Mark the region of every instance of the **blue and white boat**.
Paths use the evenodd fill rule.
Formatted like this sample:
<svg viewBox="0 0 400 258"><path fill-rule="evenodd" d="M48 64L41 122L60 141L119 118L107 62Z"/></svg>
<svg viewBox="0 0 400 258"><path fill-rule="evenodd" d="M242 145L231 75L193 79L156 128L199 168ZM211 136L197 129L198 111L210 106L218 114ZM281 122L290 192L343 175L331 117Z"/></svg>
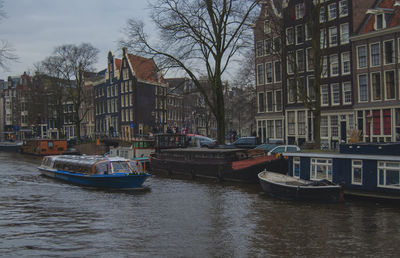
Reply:
<svg viewBox="0 0 400 258"><path fill-rule="evenodd" d="M126 159L118 157L114 158L110 158L99 156L83 156L59 155L57 156L47 156L43 158L41 166L38 168L43 175L75 184L92 187L111 189L131 189L141 187L145 180L152 175L145 172L140 162L134 161L130 161Z"/></svg>
<svg viewBox="0 0 400 258"><path fill-rule="evenodd" d="M378 200L395 201L400 202L400 143L359 143L357 144L344 144L340 146L340 153L285 153L284 156L288 157L289 163L288 175L298 179L309 180L327 180L335 184L343 185L345 197L356 197L373 199Z"/></svg>

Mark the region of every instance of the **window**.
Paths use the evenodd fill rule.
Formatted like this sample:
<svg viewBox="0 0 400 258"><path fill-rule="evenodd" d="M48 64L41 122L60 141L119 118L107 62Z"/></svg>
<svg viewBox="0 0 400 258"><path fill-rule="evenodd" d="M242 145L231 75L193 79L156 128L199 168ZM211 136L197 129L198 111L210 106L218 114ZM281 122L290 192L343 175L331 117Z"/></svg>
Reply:
<svg viewBox="0 0 400 258"><path fill-rule="evenodd" d="M383 15L382 13L380 14L376 14L375 19L375 29L377 29L378 30L383 28L383 22L384 24Z"/></svg>
<svg viewBox="0 0 400 258"><path fill-rule="evenodd" d="M380 43L375 43L370 45L371 57L371 66L379 66L380 64Z"/></svg>
<svg viewBox="0 0 400 258"><path fill-rule="evenodd" d="M290 111L286 114L288 114L288 134L290 135L294 135L295 133L295 113L294 111Z"/></svg>
<svg viewBox="0 0 400 258"><path fill-rule="evenodd" d="M316 99L315 95L314 82L314 78L313 76L309 76L307 79L308 91L308 95L312 101L315 101Z"/></svg>
<svg viewBox="0 0 400 258"><path fill-rule="evenodd" d="M281 139L283 137L282 128L283 130L282 125L282 120L277 120L275 121L276 131L276 137L277 139Z"/></svg>
<svg viewBox="0 0 400 258"><path fill-rule="evenodd" d="M293 177L300 178L300 157L294 157L293 160Z"/></svg>
<svg viewBox="0 0 400 258"><path fill-rule="evenodd" d="M288 88L288 102L291 103L295 102L296 98L296 83L295 79L289 79Z"/></svg>
<svg viewBox="0 0 400 258"><path fill-rule="evenodd" d="M342 59L341 57L342 65L342 73L343 75L350 74L351 70L350 72L350 52L344 52L346 53L342 53Z"/></svg>
<svg viewBox="0 0 400 258"><path fill-rule="evenodd" d="M280 37L277 37L273 39L274 53L280 53L281 49L281 41Z"/></svg>
<svg viewBox="0 0 400 258"><path fill-rule="evenodd" d="M307 71L313 71L314 67L313 59L312 48L307 48L306 51L306 61Z"/></svg>
<svg viewBox="0 0 400 258"><path fill-rule="evenodd" d="M325 106L329 105L329 96L328 85L321 85L321 106Z"/></svg>
<svg viewBox="0 0 400 258"><path fill-rule="evenodd" d="M268 55L272 53L272 39L266 39L265 42L265 55Z"/></svg>
<svg viewBox="0 0 400 258"><path fill-rule="evenodd" d="M352 160L352 184L358 185L362 185L362 160Z"/></svg>
<svg viewBox="0 0 400 258"><path fill-rule="evenodd" d="M304 53L302 49L296 51L297 66L297 70L300 71L304 71L305 63L304 57Z"/></svg>
<svg viewBox="0 0 400 258"><path fill-rule="evenodd" d="M346 24L341 24L340 27L341 37L341 41L340 39L341 44L345 44L349 43L349 27L348 23L344 23Z"/></svg>
<svg viewBox="0 0 400 258"><path fill-rule="evenodd" d="M272 75L272 63L267 63L265 64L266 72L266 84L272 83L273 80Z"/></svg>
<svg viewBox="0 0 400 258"><path fill-rule="evenodd" d="M257 67L257 84L259 85L263 85L264 83L264 64L258 64Z"/></svg>
<svg viewBox="0 0 400 258"><path fill-rule="evenodd" d="M372 100L377 101L377 100L381 100L381 95L382 90L381 83L381 76L380 72L376 72L371 74L371 78L372 94Z"/></svg>
<svg viewBox="0 0 400 258"><path fill-rule="evenodd" d="M339 105L340 103L340 85L337 83L331 85L332 89L332 93L331 91L332 97L332 105Z"/></svg>
<svg viewBox="0 0 400 258"><path fill-rule="evenodd" d="M305 125L306 123L305 115L305 111L299 111L298 114L298 123L297 121L298 129L298 134L301 135L305 135L306 133Z"/></svg>
<svg viewBox="0 0 400 258"><path fill-rule="evenodd" d="M296 20L299 19L303 18L304 17L305 9L304 3L298 3L300 4L296 4L295 9L295 14Z"/></svg>
<svg viewBox="0 0 400 258"><path fill-rule="evenodd" d="M338 137L338 128L339 124L338 123L338 116L336 115L332 116L330 116L331 124L330 123L331 129L331 137Z"/></svg>
<svg viewBox="0 0 400 258"><path fill-rule="evenodd" d="M274 138L274 121L272 120L267 120L267 137L270 138Z"/></svg>
<svg viewBox="0 0 400 258"><path fill-rule="evenodd" d="M257 57L263 56L264 52L263 54L263 41L258 41L256 45L256 53Z"/></svg>
<svg viewBox="0 0 400 258"><path fill-rule="evenodd" d="M281 67L281 62L279 61L275 61L274 66L275 66L274 69L274 74L275 82L281 82L282 78Z"/></svg>
<svg viewBox="0 0 400 258"><path fill-rule="evenodd" d="M332 3L334 4L330 4L328 7L328 19L331 20L335 19L337 16L337 8L336 3Z"/></svg>
<svg viewBox="0 0 400 258"><path fill-rule="evenodd" d="M332 181L332 159L313 159L315 158L311 159L311 164L310 179L315 180L319 180L326 179Z"/></svg>
<svg viewBox="0 0 400 258"><path fill-rule="evenodd" d="M321 58L323 58L322 65L322 69L321 76L322 78L326 78L328 75L328 64L327 57L325 56L323 57Z"/></svg>
<svg viewBox="0 0 400 258"><path fill-rule="evenodd" d="M287 61L287 72L288 74L292 74L294 73L295 59L294 53L295 52L292 51L288 52Z"/></svg>
<svg viewBox="0 0 400 258"><path fill-rule="evenodd" d="M258 112L265 112L264 96L264 93L262 92L261 91L258 95Z"/></svg>
<svg viewBox="0 0 400 258"><path fill-rule="evenodd" d="M269 34L271 32L271 28L270 23L269 21L264 21L264 32L265 34Z"/></svg>
<svg viewBox="0 0 400 258"><path fill-rule="evenodd" d="M305 40L311 40L312 36L311 26L309 24L305 24Z"/></svg>
<svg viewBox="0 0 400 258"><path fill-rule="evenodd" d="M337 27L330 27L329 30L329 45L330 47L335 46L336 46L338 42Z"/></svg>
<svg viewBox="0 0 400 258"><path fill-rule="evenodd" d="M293 28L287 28L286 31L286 44L289 45L294 43L294 33Z"/></svg>
<svg viewBox="0 0 400 258"><path fill-rule="evenodd" d="M281 111L282 109L282 102L281 91L275 91L275 111Z"/></svg>
<svg viewBox="0 0 400 258"><path fill-rule="evenodd" d="M394 53L395 55L394 46L394 40L384 41L384 56L385 64L393 64L394 62Z"/></svg>
<svg viewBox="0 0 400 258"><path fill-rule="evenodd" d="M331 55L330 58L330 76L335 76L339 75L339 70L338 55L334 54L336 55Z"/></svg>
<svg viewBox="0 0 400 258"><path fill-rule="evenodd" d="M267 93L267 112L272 112L273 110L273 93L274 92L270 91L268 92Z"/></svg>
<svg viewBox="0 0 400 258"><path fill-rule="evenodd" d="M326 31L325 29L321 29L320 34L320 44L321 48L326 48L327 46L327 38Z"/></svg>
<svg viewBox="0 0 400 258"><path fill-rule="evenodd" d="M385 99L387 100L396 98L395 97L395 86L394 75L394 71L385 71Z"/></svg>
<svg viewBox="0 0 400 258"><path fill-rule="evenodd" d="M320 9L320 23L322 23L326 21L326 18L325 9L326 8L322 7Z"/></svg>
<svg viewBox="0 0 400 258"><path fill-rule="evenodd" d="M379 161L378 164L378 187L396 188L400 188L400 164L399 162Z"/></svg>
<svg viewBox="0 0 400 258"><path fill-rule="evenodd" d="M365 74L361 74L363 75L359 75L358 79L359 87L359 101L362 102L368 101L368 86L367 75Z"/></svg>
<svg viewBox="0 0 400 258"><path fill-rule="evenodd" d="M352 102L352 95L351 82L344 82L343 85L343 104L351 104Z"/></svg>
<svg viewBox="0 0 400 258"><path fill-rule="evenodd" d="M303 25L298 25L300 26L296 26L296 44L300 44L303 43L304 39L304 34Z"/></svg>
<svg viewBox="0 0 400 258"><path fill-rule="evenodd" d="M358 47L357 48L357 54L358 64L358 68L365 68L367 65L367 51L366 46L360 46Z"/></svg>
<svg viewBox="0 0 400 258"><path fill-rule="evenodd" d="M339 17L343 17L348 15L348 4L347 0L343 0L339 2Z"/></svg>

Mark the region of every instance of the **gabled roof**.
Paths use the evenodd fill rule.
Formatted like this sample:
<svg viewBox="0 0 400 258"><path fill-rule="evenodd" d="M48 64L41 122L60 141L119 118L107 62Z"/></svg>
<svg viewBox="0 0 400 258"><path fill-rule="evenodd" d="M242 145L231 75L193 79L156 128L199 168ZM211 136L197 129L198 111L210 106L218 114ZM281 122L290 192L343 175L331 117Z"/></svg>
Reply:
<svg viewBox="0 0 400 258"><path fill-rule="evenodd" d="M134 73L138 80L141 80L154 83L164 82L162 76L159 81L159 76L158 69L153 59L143 58L145 57L138 56L131 54L126 54L126 56L132 68Z"/></svg>
<svg viewBox="0 0 400 258"><path fill-rule="evenodd" d="M116 65L115 69L117 70L121 70L122 62L122 60L117 58L114 59L115 63L115 67Z"/></svg>
<svg viewBox="0 0 400 258"><path fill-rule="evenodd" d="M373 5L372 10L376 10L376 11L381 13L385 13L386 25L386 29L396 27L400 25L400 7L398 6L394 6L396 1L397 0L378 0L374 6ZM360 31L360 34L363 34L371 32L376 31L374 28L375 20L376 15L371 13L367 14L366 15L365 22Z"/></svg>

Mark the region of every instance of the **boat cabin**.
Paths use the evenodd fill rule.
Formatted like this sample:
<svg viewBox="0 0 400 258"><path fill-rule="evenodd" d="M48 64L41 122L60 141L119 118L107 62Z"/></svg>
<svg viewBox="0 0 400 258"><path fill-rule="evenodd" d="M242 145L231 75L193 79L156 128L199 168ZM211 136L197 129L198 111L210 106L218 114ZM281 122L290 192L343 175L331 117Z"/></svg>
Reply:
<svg viewBox="0 0 400 258"><path fill-rule="evenodd" d="M340 153L287 153L283 154L289 159L288 175L305 180L320 180L325 179L337 184L344 184L345 193L356 195L374 195L382 197L400 197L400 155L399 155L400 144L346 144L340 147Z"/></svg>
<svg viewBox="0 0 400 258"><path fill-rule="evenodd" d="M124 158L132 160L137 158L141 158L148 157L150 154L155 152L154 140L146 140L142 139L144 140L136 140L132 141L130 146L118 146L116 147L110 146L110 157L124 157Z"/></svg>
<svg viewBox="0 0 400 258"><path fill-rule="evenodd" d="M143 169L141 164L136 161L129 161L123 158L107 158L100 156L77 156L64 155L60 156L47 156L43 158L41 166L49 168L68 172L73 173L85 174L90 175L105 175L110 174L121 173L134 174L143 173Z"/></svg>
<svg viewBox="0 0 400 258"><path fill-rule="evenodd" d="M67 151L67 141L65 140L47 139L31 139L33 140L28 140L24 141L22 147L21 145L21 149L23 153L46 156L47 155L58 155L62 154Z"/></svg>

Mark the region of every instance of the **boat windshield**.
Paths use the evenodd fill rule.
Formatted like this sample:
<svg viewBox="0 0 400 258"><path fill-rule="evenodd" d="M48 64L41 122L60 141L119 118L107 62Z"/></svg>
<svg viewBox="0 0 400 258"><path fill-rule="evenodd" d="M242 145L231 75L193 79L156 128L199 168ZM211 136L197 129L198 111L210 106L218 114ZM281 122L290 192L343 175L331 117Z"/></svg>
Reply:
<svg viewBox="0 0 400 258"><path fill-rule="evenodd" d="M131 173L131 171L130 167L129 167L127 162L123 161L113 161L115 162L111 162L112 172L113 173Z"/></svg>

